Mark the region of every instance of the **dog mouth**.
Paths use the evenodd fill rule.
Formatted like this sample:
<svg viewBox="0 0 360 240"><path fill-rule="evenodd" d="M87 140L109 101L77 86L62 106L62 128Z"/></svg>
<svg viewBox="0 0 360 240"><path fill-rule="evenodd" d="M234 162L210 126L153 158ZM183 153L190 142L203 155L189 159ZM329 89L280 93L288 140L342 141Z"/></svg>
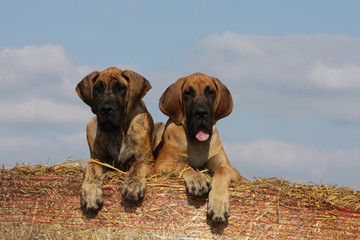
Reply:
<svg viewBox="0 0 360 240"><path fill-rule="evenodd" d="M100 125L99 123L99 127L102 131L106 132L110 132L115 130L118 128L110 121L106 121L102 122Z"/></svg>
<svg viewBox="0 0 360 240"><path fill-rule="evenodd" d="M195 132L195 136L196 140L200 142L204 142L208 141L211 137L212 134L211 129L204 126L200 126Z"/></svg>
<svg viewBox="0 0 360 240"><path fill-rule="evenodd" d="M204 130L199 130L196 134L195 136L198 141L203 142L208 140L210 136L210 133L208 131Z"/></svg>

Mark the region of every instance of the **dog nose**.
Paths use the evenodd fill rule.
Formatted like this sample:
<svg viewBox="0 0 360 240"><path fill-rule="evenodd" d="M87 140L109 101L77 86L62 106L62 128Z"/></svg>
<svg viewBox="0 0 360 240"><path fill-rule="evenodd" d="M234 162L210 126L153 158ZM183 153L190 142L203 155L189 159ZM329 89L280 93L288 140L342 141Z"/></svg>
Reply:
<svg viewBox="0 0 360 240"><path fill-rule="evenodd" d="M202 107L200 108L198 108L195 113L195 117L199 119L205 119L207 118L209 114L207 110L208 109L206 109Z"/></svg>
<svg viewBox="0 0 360 240"><path fill-rule="evenodd" d="M107 105L102 106L100 110L103 114L107 114L110 115L113 111L114 110L112 106L109 104L105 104Z"/></svg>

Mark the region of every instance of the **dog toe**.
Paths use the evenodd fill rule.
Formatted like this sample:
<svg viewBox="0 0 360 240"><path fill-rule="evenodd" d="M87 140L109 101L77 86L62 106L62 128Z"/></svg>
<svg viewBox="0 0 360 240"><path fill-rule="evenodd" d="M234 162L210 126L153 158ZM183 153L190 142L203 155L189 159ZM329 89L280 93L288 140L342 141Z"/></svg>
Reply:
<svg viewBox="0 0 360 240"><path fill-rule="evenodd" d="M212 190L209 195L208 209L208 213L209 217L211 217L214 222L226 222L228 219L230 215L229 210L230 205L229 204L229 195L225 192L221 194L220 193L216 193Z"/></svg>
<svg viewBox="0 0 360 240"><path fill-rule="evenodd" d="M209 178L204 174L200 172L196 172L196 173L189 176L184 177L185 182L189 193L196 196L201 196L205 195L209 192L211 188L211 184Z"/></svg>
<svg viewBox="0 0 360 240"><path fill-rule="evenodd" d="M96 184L83 183L82 188L80 203L81 210L82 210L84 214L90 216L94 215L99 211L100 211L103 205L102 195L102 191L100 186Z"/></svg>
<svg viewBox="0 0 360 240"><path fill-rule="evenodd" d="M142 179L139 179L135 180L131 178L127 178L124 183L124 188L122 194L122 195L126 200L133 201L137 201L141 200L144 196L145 188L145 184L146 180L141 178Z"/></svg>

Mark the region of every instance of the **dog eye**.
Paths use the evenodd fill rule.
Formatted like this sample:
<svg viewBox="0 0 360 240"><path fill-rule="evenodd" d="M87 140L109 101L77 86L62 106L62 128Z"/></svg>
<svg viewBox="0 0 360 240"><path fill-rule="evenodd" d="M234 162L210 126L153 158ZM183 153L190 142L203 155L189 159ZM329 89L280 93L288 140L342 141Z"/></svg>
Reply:
<svg viewBox="0 0 360 240"><path fill-rule="evenodd" d="M184 96L191 96L191 92L188 90L184 92Z"/></svg>
<svg viewBox="0 0 360 240"><path fill-rule="evenodd" d="M124 85L119 83L115 83L114 87L115 91L117 91L121 93L122 94L126 93L127 87Z"/></svg>
<svg viewBox="0 0 360 240"><path fill-rule="evenodd" d="M102 85L96 85L93 90L94 90L94 93L97 94L101 93L103 88Z"/></svg>
<svg viewBox="0 0 360 240"><path fill-rule="evenodd" d="M208 93L208 95L213 96L216 94L214 90L209 90Z"/></svg>
<svg viewBox="0 0 360 240"><path fill-rule="evenodd" d="M186 89L183 93L183 96L185 100L187 100L191 98L194 94L194 92L192 88L188 88L190 89Z"/></svg>
<svg viewBox="0 0 360 240"><path fill-rule="evenodd" d="M216 96L216 91L213 89L209 87L206 87L205 92L206 95L210 98L215 98Z"/></svg>
<svg viewBox="0 0 360 240"><path fill-rule="evenodd" d="M125 94L127 90L126 86L122 85L119 89L119 91L123 94Z"/></svg>

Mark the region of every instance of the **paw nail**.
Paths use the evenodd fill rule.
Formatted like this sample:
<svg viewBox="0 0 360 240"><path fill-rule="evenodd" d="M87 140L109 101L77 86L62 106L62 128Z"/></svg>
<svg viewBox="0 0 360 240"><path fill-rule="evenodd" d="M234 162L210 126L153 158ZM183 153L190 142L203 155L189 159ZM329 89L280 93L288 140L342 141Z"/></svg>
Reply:
<svg viewBox="0 0 360 240"><path fill-rule="evenodd" d="M215 222L221 222L221 218L219 217L217 217L213 219Z"/></svg>
<svg viewBox="0 0 360 240"><path fill-rule="evenodd" d="M212 217L214 215L214 211L212 210L208 213L209 215L210 216Z"/></svg>
<svg viewBox="0 0 360 240"><path fill-rule="evenodd" d="M126 197L125 196L127 195L128 191L127 189L124 189L122 193L122 196Z"/></svg>
<svg viewBox="0 0 360 240"><path fill-rule="evenodd" d="M87 203L85 202L87 201L81 201L81 208L86 208Z"/></svg>
<svg viewBox="0 0 360 240"><path fill-rule="evenodd" d="M100 209L102 207L103 203L104 202L100 199L97 199L96 202Z"/></svg>

